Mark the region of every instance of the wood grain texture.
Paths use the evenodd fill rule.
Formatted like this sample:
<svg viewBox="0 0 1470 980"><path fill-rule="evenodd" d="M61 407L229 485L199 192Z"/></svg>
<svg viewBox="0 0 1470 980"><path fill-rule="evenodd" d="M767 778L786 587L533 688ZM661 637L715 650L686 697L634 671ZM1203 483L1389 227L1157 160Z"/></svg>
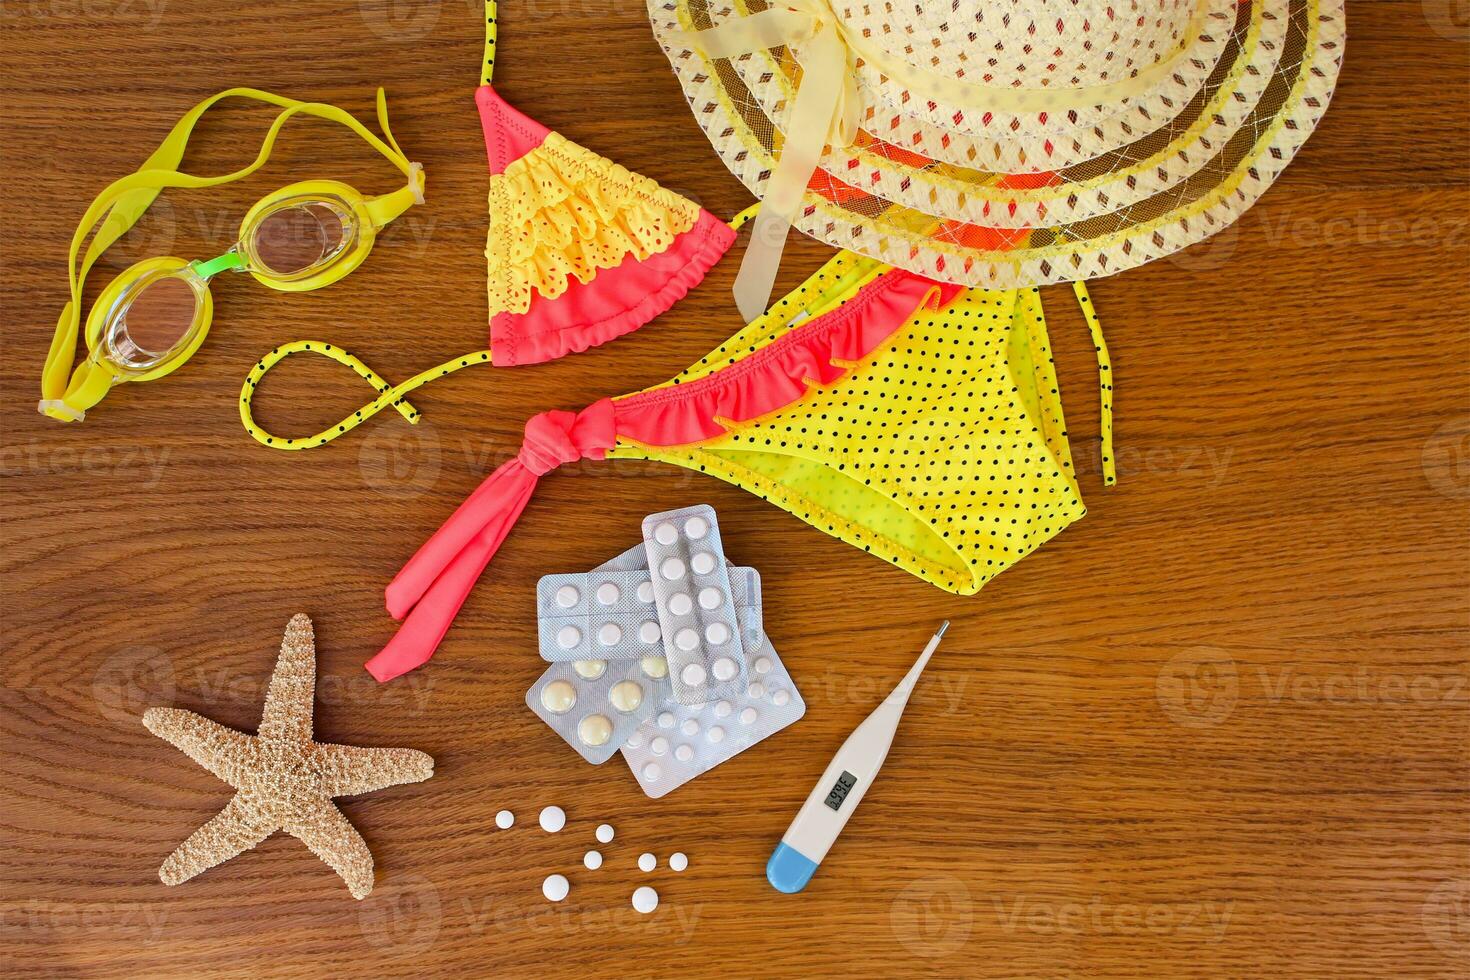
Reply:
<svg viewBox="0 0 1470 980"><path fill-rule="evenodd" d="M1085 330L1065 288L1044 293L1089 516L968 600L946 595L722 483L647 464L570 467L547 482L428 669L380 687L360 668L391 632L380 592L402 561L515 444L525 417L662 380L736 330L727 261L671 315L609 347L539 368L465 371L417 395L428 421L415 431L386 415L331 447L295 456L261 450L240 431L234 399L248 366L277 341L316 337L348 347L395 380L484 343L484 155L472 96L481 46L479 2L24 0L0 8L5 79L0 298L10 352L2 366L4 710L0 710L0 969L26 976L500 975L1453 976L1470 969L1470 546L1470 379L1467 375L1470 107L1465 6L1452 0L1354 0L1342 87L1322 127L1281 181L1231 233L1092 287L1115 357L1120 486L1104 493L1097 472L1094 370ZM90 195L136 165L194 100L233 83L334 102L370 119L374 85L387 88L396 136L429 173L429 204L408 214L348 281L295 297L229 277L217 287L215 328L204 351L168 381L117 391L79 427L35 415L36 379L63 294L66 244ZM540 574L586 568L632 544L644 513L701 500L717 507L732 557L762 571L767 629L810 705L804 721L660 802L647 801L620 760L586 768L520 702L537 673L530 594ZM361 904L298 842L283 835L175 890L157 882L160 861L228 799L228 789L142 728L143 708L171 704L253 731L283 625L298 610L314 617L320 653L318 736L341 743L414 746L437 759L434 778L343 804L377 856L377 890ZM700 137L634 0L505 0L499 86L512 102L556 129L728 215L748 200ZM832 752L943 617L955 625L916 696L881 780L806 894L780 897L762 879L768 853ZM228 244L244 207L275 185L330 175L382 192L398 178L353 139L314 124L288 131L266 173L216 192L174 195L99 267L99 281L145 254L205 255ZM278 432L308 433L358 404L367 389L336 364L290 363L260 389L259 419ZM198 169L224 170L253 153L259 119L232 109L200 125ZM636 854L680 849L693 861L685 874L636 872ZM618 827L600 873L579 868L599 821ZM783 278L794 283L828 252L794 240ZM573 878L571 899L549 907L538 886L555 869ZM572 820L556 837L533 829L536 811L557 802ZM633 914L628 895L649 880L664 898L655 916ZM520 818L513 832L492 827L502 806Z"/></svg>

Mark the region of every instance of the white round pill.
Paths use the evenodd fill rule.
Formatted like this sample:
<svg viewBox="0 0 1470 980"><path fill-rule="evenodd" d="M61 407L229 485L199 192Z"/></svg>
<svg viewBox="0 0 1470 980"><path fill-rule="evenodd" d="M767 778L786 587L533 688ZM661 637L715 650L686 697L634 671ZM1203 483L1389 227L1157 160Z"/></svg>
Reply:
<svg viewBox="0 0 1470 980"><path fill-rule="evenodd" d="M654 600L654 593L652 584L648 581L643 581L638 584L636 594L639 601L645 603L652 603Z"/></svg>
<svg viewBox="0 0 1470 980"><path fill-rule="evenodd" d="M675 615L680 616L688 615L692 611L693 605L689 597L686 593L680 592L670 596L668 603L669 611Z"/></svg>
<svg viewBox="0 0 1470 980"><path fill-rule="evenodd" d="M696 574L707 575L711 573L715 567L715 558L708 552L699 552L691 557L690 566Z"/></svg>
<svg viewBox="0 0 1470 980"><path fill-rule="evenodd" d="M720 681L728 681L735 677L738 669L734 660L728 657L719 657L712 665L712 672L715 678Z"/></svg>
<svg viewBox="0 0 1470 980"><path fill-rule="evenodd" d="M606 606L610 606L616 603L620 599L621 595L620 589L614 583L608 582L599 586L595 594L599 603Z"/></svg>
<svg viewBox="0 0 1470 980"><path fill-rule="evenodd" d="M684 734L692 736L698 733L700 727L697 719L693 718L689 718L684 721L681 726L681 730Z"/></svg>
<svg viewBox="0 0 1470 980"><path fill-rule="evenodd" d="M578 590L574 587L570 585L566 585L559 588L555 594L555 601L558 606L562 608L570 608L576 605L580 597Z"/></svg>
<svg viewBox="0 0 1470 980"><path fill-rule="evenodd" d="M682 578L685 574L685 565L679 558L671 557L664 560L660 567L660 573L665 580L674 581Z"/></svg>
<svg viewBox="0 0 1470 980"><path fill-rule="evenodd" d="M663 522L658 525L654 532L654 537L657 542L664 545L671 545L677 540L678 534L677 530L673 524L669 522Z"/></svg>
<svg viewBox="0 0 1470 980"><path fill-rule="evenodd" d="M757 711L752 707L746 707L740 712L739 719L742 723L747 725L751 724L757 719L758 715Z"/></svg>
<svg viewBox="0 0 1470 980"><path fill-rule="evenodd" d="M634 890L632 898L632 905L636 911L642 914L652 913L657 907L659 900L658 893L652 887L642 886Z"/></svg>
<svg viewBox="0 0 1470 980"><path fill-rule="evenodd" d="M622 629L615 623L606 623L601 626L598 632L598 641L603 646L613 646L620 642L622 638Z"/></svg>
<svg viewBox="0 0 1470 980"><path fill-rule="evenodd" d="M684 532L690 538L696 540L702 539L708 533L709 525L705 518L698 516L692 516L684 523Z"/></svg>
<svg viewBox="0 0 1470 980"><path fill-rule="evenodd" d="M656 736L650 744L651 751L656 755L662 755L667 752L669 743L667 738L663 736Z"/></svg>
<svg viewBox="0 0 1470 980"><path fill-rule="evenodd" d="M747 690L747 696L752 699L758 699L764 696L765 691L763 686L759 681L749 683Z"/></svg>
<svg viewBox="0 0 1470 980"><path fill-rule="evenodd" d="M496 826L501 829L509 829L514 823L514 816L511 811L502 809L496 813L495 820Z"/></svg>
<svg viewBox="0 0 1470 980"><path fill-rule="evenodd" d="M693 755L693 751L692 747L686 744L680 744L675 751L675 756L679 761L686 762L690 761Z"/></svg>
<svg viewBox="0 0 1470 980"><path fill-rule="evenodd" d="M645 781L651 782L657 780L661 774L661 769L656 763L650 762L645 764L641 771L641 774Z"/></svg>
<svg viewBox="0 0 1470 980"><path fill-rule="evenodd" d="M569 650L574 648L580 643L581 637L581 632L576 626L568 625L561 628L556 635L558 646L565 650Z"/></svg>
<svg viewBox="0 0 1470 980"><path fill-rule="evenodd" d="M657 679L667 676L668 666L666 658L659 656L649 656L641 659L641 669L646 676Z"/></svg>
<svg viewBox="0 0 1470 980"><path fill-rule="evenodd" d="M640 623L638 634L640 641L646 644L653 644L659 642L661 638L661 633L660 628L657 622L651 620Z"/></svg>
<svg viewBox="0 0 1470 980"><path fill-rule="evenodd" d="M556 680L544 686L541 692L541 703L546 710L555 714L561 714L570 710L576 703L576 689L571 683L565 680Z"/></svg>
<svg viewBox="0 0 1470 980"><path fill-rule="evenodd" d="M545 879L542 890L546 899L553 902L559 902L565 899L569 893L569 882L565 876L558 874L552 874Z"/></svg>
<svg viewBox="0 0 1470 980"><path fill-rule="evenodd" d="M681 676L683 683L690 687L697 687L705 682L706 678L706 671L702 666L696 663L691 663L684 666Z"/></svg>
<svg viewBox="0 0 1470 980"><path fill-rule="evenodd" d="M638 867L645 872L650 872L654 870L657 863L655 855L649 852L645 852L638 857Z"/></svg>
<svg viewBox="0 0 1470 980"><path fill-rule="evenodd" d="M733 710L733 706L731 702L727 700L722 700L716 703L714 711L715 715L722 718L729 716Z"/></svg>
<svg viewBox="0 0 1470 980"><path fill-rule="evenodd" d="M626 740L625 745L630 748L637 748L642 746L643 742L643 735L638 731L634 731Z"/></svg>
<svg viewBox="0 0 1470 980"><path fill-rule="evenodd" d="M578 726L578 737L584 744L594 747L605 745L611 737L612 731L612 724L606 716L599 714L594 714L583 718Z"/></svg>
<svg viewBox="0 0 1470 980"><path fill-rule="evenodd" d="M783 706L790 702L790 694L786 690L782 689L772 693L771 698L772 703L777 706Z"/></svg>
<svg viewBox="0 0 1470 980"><path fill-rule="evenodd" d="M664 711L659 714L657 718L657 723L660 728L668 729L674 726L676 719L672 712Z"/></svg>
<svg viewBox="0 0 1470 980"><path fill-rule="evenodd" d="M594 680L602 676L606 669L606 661L598 659L574 660L573 666L576 673L581 677L588 680Z"/></svg>
<svg viewBox="0 0 1470 980"><path fill-rule="evenodd" d="M724 740L725 734L725 730L720 726L712 726L707 731L706 736L708 741L716 744Z"/></svg>
<svg viewBox="0 0 1470 980"><path fill-rule="evenodd" d="M630 713L637 710L642 705L644 694L642 687L637 682L625 680L614 684L609 693L609 700L615 709L624 713Z"/></svg>
<svg viewBox="0 0 1470 980"><path fill-rule="evenodd" d="M668 857L668 866L673 870L677 872L681 872L687 869L689 862L687 856L681 852L675 852Z"/></svg>
<svg viewBox="0 0 1470 980"><path fill-rule="evenodd" d="M699 604L703 609L712 610L719 608L723 601L723 595L719 590L713 587L706 587L699 592L698 597Z"/></svg>
<svg viewBox="0 0 1470 980"><path fill-rule="evenodd" d="M610 824L604 823L598 826L595 831L595 836L598 842L606 844L610 842L614 839L615 833L614 829Z"/></svg>
<svg viewBox="0 0 1470 980"><path fill-rule="evenodd" d="M539 813L539 822L541 829L549 833L556 833L564 828L566 821L566 815L564 810L558 806L547 806Z"/></svg>
<svg viewBox="0 0 1470 980"><path fill-rule="evenodd" d="M708 625L705 631L706 640L711 644L717 646L727 643L731 637L730 629L724 622L715 622Z"/></svg>
<svg viewBox="0 0 1470 980"><path fill-rule="evenodd" d="M699 637L697 632L692 628L687 627L680 630L676 633L674 638L675 644L679 649L687 652L696 649L699 645Z"/></svg>
<svg viewBox="0 0 1470 980"><path fill-rule="evenodd" d="M757 673L762 674L769 673L772 668L771 660L767 657L759 657L755 662L754 666Z"/></svg>
<svg viewBox="0 0 1470 980"><path fill-rule="evenodd" d="M602 866L603 860L602 854L598 851L594 849L586 852L583 861L585 867L590 870L596 870Z"/></svg>

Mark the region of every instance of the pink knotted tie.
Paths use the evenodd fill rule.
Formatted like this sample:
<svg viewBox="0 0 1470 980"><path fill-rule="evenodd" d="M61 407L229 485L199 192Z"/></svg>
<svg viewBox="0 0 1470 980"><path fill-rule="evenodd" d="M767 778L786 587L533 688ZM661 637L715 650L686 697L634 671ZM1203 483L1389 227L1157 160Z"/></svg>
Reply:
<svg viewBox="0 0 1470 980"><path fill-rule="evenodd" d="M404 621L393 638L365 667L381 683L427 663L477 580L525 508L541 476L563 464L585 458L602 459L616 437L613 400L604 398L578 413L555 411L535 416L526 424L524 442L517 457L499 467L470 495L430 539L411 558L385 590L389 614Z"/></svg>

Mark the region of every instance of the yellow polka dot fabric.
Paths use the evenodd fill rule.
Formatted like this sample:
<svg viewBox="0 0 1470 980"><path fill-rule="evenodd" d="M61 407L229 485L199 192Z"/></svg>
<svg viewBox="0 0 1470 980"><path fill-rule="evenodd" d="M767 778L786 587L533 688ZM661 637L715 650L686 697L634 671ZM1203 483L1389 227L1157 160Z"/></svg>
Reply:
<svg viewBox="0 0 1470 980"><path fill-rule="evenodd" d="M655 447L620 438L608 457L660 460L714 475L769 500L818 528L955 594L974 594L994 575L1018 561L1085 513L1073 468L1039 294L1027 290L967 290L942 311L922 310L868 357L831 385L815 386L794 403L702 442L676 447ZM844 301L886 267L844 251L759 319L660 388L684 383L725 368Z"/></svg>

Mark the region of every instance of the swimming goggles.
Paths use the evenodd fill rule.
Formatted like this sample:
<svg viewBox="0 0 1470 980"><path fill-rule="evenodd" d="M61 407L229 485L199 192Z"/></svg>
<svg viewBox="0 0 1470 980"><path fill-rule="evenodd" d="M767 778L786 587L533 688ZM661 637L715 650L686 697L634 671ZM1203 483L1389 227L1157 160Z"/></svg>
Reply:
<svg viewBox="0 0 1470 980"><path fill-rule="evenodd" d="M214 95L191 108L139 170L112 183L91 203L72 240L68 265L70 299L61 314L43 371L39 412L60 421L79 421L117 383L155 380L180 367L203 343L212 319L211 279L223 271L247 272L261 284L280 291L307 291L331 284L353 271L370 253L378 231L415 204L423 203L425 180L421 165L410 161L395 142L388 124L384 91L377 92L377 117L386 143L344 110L328 104L301 102L251 88L235 88ZM369 199L347 184L329 179L289 184L262 199L244 215L237 242L224 254L204 262L173 257L150 257L124 270L104 289L86 317L84 337L89 354L73 371L84 281L98 257L137 223L159 193L166 188L205 188L240 180L260 168L269 157L280 128L297 113L319 117L348 127L398 168L408 180L404 188ZM213 104L230 97L249 98L280 107L254 161L233 173L201 177L177 170L195 123ZM93 236L79 264L78 256L89 234Z"/></svg>

